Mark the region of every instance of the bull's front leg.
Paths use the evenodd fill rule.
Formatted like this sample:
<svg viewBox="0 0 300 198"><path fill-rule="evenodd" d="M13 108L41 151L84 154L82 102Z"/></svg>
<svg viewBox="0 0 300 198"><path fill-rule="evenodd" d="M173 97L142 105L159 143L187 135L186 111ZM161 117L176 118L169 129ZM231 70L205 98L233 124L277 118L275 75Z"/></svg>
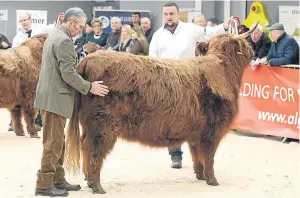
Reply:
<svg viewBox="0 0 300 198"><path fill-rule="evenodd" d="M108 116L105 113L101 108L95 108L92 113L86 113L89 115L93 115L82 125L82 129L84 132L84 137L82 140L82 149L86 155L84 159L84 171L87 176L87 182L89 187L92 188L94 194L104 194L106 193L103 188L100 180L101 176L100 174L102 167L103 161L113 148L116 142L117 138L116 134L110 132L113 129L107 126L111 126L110 119L107 119Z"/></svg>
<svg viewBox="0 0 300 198"><path fill-rule="evenodd" d="M11 114L12 123L13 127L14 130L16 135L19 136L25 136L23 127L22 122L22 116L21 107L20 105L16 105L13 109L10 110Z"/></svg>
<svg viewBox="0 0 300 198"><path fill-rule="evenodd" d="M94 194L104 194L106 193L103 188L100 182L100 172L102 167L103 159L98 159L97 161L92 164L89 164L88 170L87 173L87 183L89 188L91 188Z"/></svg>
<svg viewBox="0 0 300 198"><path fill-rule="evenodd" d="M103 156L101 156L101 145L97 144L95 145L91 145L90 142L92 142L87 140L89 139L85 139L83 142L82 148L83 158L83 172L87 181L87 184L89 188L91 188L94 194L104 194L106 193L103 188L100 182L100 174L103 162ZM90 147L97 146L98 148L94 149ZM95 137L93 137L97 139L99 138ZM91 137L86 137L89 138ZM96 141L91 141L94 142Z"/></svg>
<svg viewBox="0 0 300 198"><path fill-rule="evenodd" d="M104 131L101 133L101 130L95 130L102 135L100 135L94 136L91 141L84 141L83 148L90 148L92 142L92 146L95 146L89 151L91 152L86 152L85 165L87 174L87 178L88 186L93 189L93 193L98 194L102 194L106 193L103 188L100 182L101 175L100 172L102 168L103 161L107 155L113 148L116 142L117 138L117 136L109 132L104 132ZM91 134L95 134L96 133L87 132L88 136Z"/></svg>
<svg viewBox="0 0 300 198"><path fill-rule="evenodd" d="M103 153L102 148L103 148L101 142L97 141L99 140L98 136L96 137L90 137L94 134L90 132L87 132L82 142L83 164L83 172L87 181L87 184L89 188L91 188L94 194L104 194L106 193L103 188L100 182L100 174L103 162L103 155L100 155Z"/></svg>
<svg viewBox="0 0 300 198"><path fill-rule="evenodd" d="M213 186L218 186L219 184L214 174L214 158L217 147L219 142L218 141L214 142L209 142L209 141L207 142L202 142L201 145L200 156L204 157L203 158L204 170L205 179L207 184Z"/></svg>
<svg viewBox="0 0 300 198"><path fill-rule="evenodd" d="M35 107L28 107L30 108L26 108L23 110L24 116L25 121L27 125L27 131L31 138L40 138L37 133L37 130L34 123L36 115L37 114L35 109L33 108Z"/></svg>

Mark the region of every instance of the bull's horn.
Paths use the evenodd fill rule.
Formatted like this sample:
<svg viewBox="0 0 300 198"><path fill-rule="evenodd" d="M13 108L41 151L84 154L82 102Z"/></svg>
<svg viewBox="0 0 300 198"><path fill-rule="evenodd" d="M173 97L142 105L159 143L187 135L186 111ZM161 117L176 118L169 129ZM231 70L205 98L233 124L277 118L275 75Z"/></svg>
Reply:
<svg viewBox="0 0 300 198"><path fill-rule="evenodd" d="M236 35L232 37L234 40L238 40L247 38L257 27L259 23L259 20L256 25L250 30L249 31L239 35Z"/></svg>

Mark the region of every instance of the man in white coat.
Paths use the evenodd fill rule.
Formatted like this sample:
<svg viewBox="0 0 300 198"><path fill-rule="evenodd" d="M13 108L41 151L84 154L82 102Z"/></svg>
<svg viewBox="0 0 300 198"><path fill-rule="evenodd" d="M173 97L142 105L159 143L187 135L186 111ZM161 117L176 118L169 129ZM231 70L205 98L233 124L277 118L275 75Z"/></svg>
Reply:
<svg viewBox="0 0 300 198"><path fill-rule="evenodd" d="M32 29L32 25L31 16L28 12L25 12L20 14L18 20L22 27L21 31L17 33L17 35L13 38L13 42L12 47L16 47L20 46L21 43L25 41L38 34L39 34L38 30L34 29Z"/></svg>
<svg viewBox="0 0 300 198"><path fill-rule="evenodd" d="M149 56L154 57L160 58L175 59L182 59L195 57L195 51L197 42L205 41L205 31L204 27L190 23L186 23L179 21L179 9L177 4L173 2L167 2L163 7L164 26L158 29L154 34L151 43L150 42ZM171 168L182 168L182 152L180 147L178 148L169 148L169 154L171 155L172 163ZM215 34L218 33L227 32L230 19L225 23L217 26L211 27L206 27L206 30Z"/></svg>

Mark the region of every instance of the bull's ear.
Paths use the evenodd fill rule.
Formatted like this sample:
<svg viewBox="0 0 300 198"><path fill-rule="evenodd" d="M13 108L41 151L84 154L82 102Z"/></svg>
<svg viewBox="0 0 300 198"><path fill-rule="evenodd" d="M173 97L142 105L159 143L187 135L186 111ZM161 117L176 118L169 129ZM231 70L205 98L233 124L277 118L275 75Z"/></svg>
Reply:
<svg viewBox="0 0 300 198"><path fill-rule="evenodd" d="M93 53L100 49L100 48L96 43L92 43L90 42L86 44L83 46L83 47L85 51L85 52L89 53Z"/></svg>
<svg viewBox="0 0 300 198"><path fill-rule="evenodd" d="M198 54L201 56L205 56L208 50L208 42L199 42L201 43L197 43L197 48L196 46Z"/></svg>

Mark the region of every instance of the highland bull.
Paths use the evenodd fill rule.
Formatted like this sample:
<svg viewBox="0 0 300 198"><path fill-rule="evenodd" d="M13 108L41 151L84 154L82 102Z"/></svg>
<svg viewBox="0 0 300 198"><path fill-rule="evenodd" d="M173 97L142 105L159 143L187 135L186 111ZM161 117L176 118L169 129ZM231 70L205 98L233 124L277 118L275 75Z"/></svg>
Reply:
<svg viewBox="0 0 300 198"><path fill-rule="evenodd" d="M72 169L79 172L80 162L80 144L83 157L83 172L91 189L96 193L105 193L100 183L100 171L105 158L113 148L118 137L153 147L176 147L187 141L192 157L197 180L205 180L208 185L215 186L219 185L214 173L214 155L221 140L230 130L230 126L238 110L238 103L239 91L244 70L253 58L253 51L244 38L250 34L256 27L248 32L241 35L234 35L227 34L216 36L206 43L200 45L200 52L203 56L185 60L174 60L158 59L117 52L96 52L89 55L79 63L77 70L87 81L103 80L110 89L109 94L103 98L91 95L87 96L78 95L75 108L74 115L69 124L66 147L67 147L66 159L67 169ZM79 121L82 127L82 136L80 140Z"/></svg>
<svg viewBox="0 0 300 198"><path fill-rule="evenodd" d="M25 136L22 124L22 112L27 126L27 131L32 138L39 138L34 123L35 117L37 113L33 105L34 104L35 92L36 87L39 77L42 55L43 46L48 34L41 34L35 36L28 40L22 43L19 47L13 48L0 52L0 108L7 108L11 114L14 130L17 136Z"/></svg>

